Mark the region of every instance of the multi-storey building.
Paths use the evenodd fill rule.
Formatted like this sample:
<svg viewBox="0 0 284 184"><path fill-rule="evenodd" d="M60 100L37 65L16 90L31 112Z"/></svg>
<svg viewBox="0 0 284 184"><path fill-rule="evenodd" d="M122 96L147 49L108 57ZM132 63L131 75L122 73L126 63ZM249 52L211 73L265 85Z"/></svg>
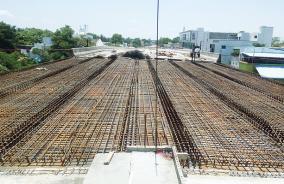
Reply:
<svg viewBox="0 0 284 184"><path fill-rule="evenodd" d="M207 52L220 53L228 48L240 47L247 47L252 46L253 43L258 43L263 45L267 47L271 46L273 34L273 27L262 26L260 29L260 33L253 33L253 34L242 31L238 33L211 32L206 31L202 28L198 28L197 30L192 30L184 31L180 33L180 41L182 46L186 48L191 48L194 46L200 46L202 52Z"/></svg>

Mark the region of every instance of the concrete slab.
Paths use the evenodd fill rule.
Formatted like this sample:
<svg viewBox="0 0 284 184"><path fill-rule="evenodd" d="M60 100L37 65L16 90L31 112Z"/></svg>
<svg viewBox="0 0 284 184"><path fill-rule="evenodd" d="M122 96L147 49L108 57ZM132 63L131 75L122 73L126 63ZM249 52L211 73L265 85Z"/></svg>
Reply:
<svg viewBox="0 0 284 184"><path fill-rule="evenodd" d="M223 176L213 176L207 175L209 176L197 175L189 175L186 180L185 184L282 184L284 183L284 179L282 178L267 178L249 177L243 177Z"/></svg>
<svg viewBox="0 0 284 184"><path fill-rule="evenodd" d="M127 184L129 180L130 165L131 159L130 155L127 153L120 153L118 154L114 154L112 161L108 164L110 165L104 165L104 161L108 154L97 154L88 172L86 178L85 176L84 184L105 184L103 183L112 184Z"/></svg>
<svg viewBox="0 0 284 184"><path fill-rule="evenodd" d="M0 176L0 183L3 184L82 184L84 179L84 176L82 175L75 175L63 176L59 176L51 175L53 176L47 175L40 175L36 176Z"/></svg>
<svg viewBox="0 0 284 184"><path fill-rule="evenodd" d="M178 182L173 160L171 159L166 159L162 154L158 154L155 158L155 154L150 152L148 153L137 152L133 152L132 155L131 167L130 172L130 178L129 183L138 184L171 184L177 184Z"/></svg>
<svg viewBox="0 0 284 184"><path fill-rule="evenodd" d="M0 167L0 184L62 184L60 183L67 184L82 184L88 170L88 167L71 167L73 166L67 167L41 167L31 166L29 167Z"/></svg>
<svg viewBox="0 0 284 184"><path fill-rule="evenodd" d="M161 153L155 156L155 152L133 152L131 153L118 153L114 154L113 158L109 165L104 165L103 162L105 160L106 154L98 154L93 162L85 179L84 184L142 184L177 184L178 180L175 168L173 159Z"/></svg>
<svg viewBox="0 0 284 184"><path fill-rule="evenodd" d="M127 148L127 152L154 152L156 151L156 147L154 146L146 146L148 147L142 146L128 146ZM172 151L172 147L166 146L159 146L157 147L158 151L167 151L171 152Z"/></svg>

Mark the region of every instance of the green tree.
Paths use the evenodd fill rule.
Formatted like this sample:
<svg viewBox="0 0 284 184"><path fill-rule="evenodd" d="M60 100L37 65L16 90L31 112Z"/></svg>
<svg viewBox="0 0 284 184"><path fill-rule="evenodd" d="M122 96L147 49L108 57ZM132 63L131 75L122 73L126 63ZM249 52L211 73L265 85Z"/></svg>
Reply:
<svg viewBox="0 0 284 184"><path fill-rule="evenodd" d="M138 48L136 47L141 47L141 42L140 38L135 38L132 42L133 47Z"/></svg>
<svg viewBox="0 0 284 184"><path fill-rule="evenodd" d="M56 51L52 51L52 58L55 59L62 59L66 57L70 57L72 55L72 51L70 50L69 51L65 49L69 49L76 47L77 47L77 42L75 38L73 37L74 31L70 26L66 25L66 26L59 29L55 32L52 38L53 44L52 49Z"/></svg>
<svg viewBox="0 0 284 184"><path fill-rule="evenodd" d="M101 38L102 42L110 42L110 38L105 37L104 35L100 35L100 40Z"/></svg>
<svg viewBox="0 0 284 184"><path fill-rule="evenodd" d="M101 36L99 36L94 33L87 33L87 35L90 35L94 38L92 39L97 39Z"/></svg>
<svg viewBox="0 0 284 184"><path fill-rule="evenodd" d="M0 73L8 72L9 71L8 68L0 64Z"/></svg>
<svg viewBox="0 0 284 184"><path fill-rule="evenodd" d="M20 69L29 67L35 64L35 62L34 62L25 56L19 53L20 52L16 52L10 53L0 52L0 65L5 68L9 70L18 70Z"/></svg>
<svg viewBox="0 0 284 184"><path fill-rule="evenodd" d="M86 39L82 38L82 36L78 37L75 37L74 39L76 43L77 47L85 47L86 45Z"/></svg>
<svg viewBox="0 0 284 184"><path fill-rule="evenodd" d="M284 42L282 42L281 43L280 38L274 37L272 41L272 47L284 47Z"/></svg>
<svg viewBox="0 0 284 184"><path fill-rule="evenodd" d="M238 57L240 54L240 49L234 49L232 53L231 52L231 56Z"/></svg>
<svg viewBox="0 0 284 184"><path fill-rule="evenodd" d="M95 44L94 40L91 34L90 36L88 33L88 36L84 35L84 36L75 37L74 39L76 43L76 46L79 47L85 47L89 46L87 47L94 46Z"/></svg>
<svg viewBox="0 0 284 184"><path fill-rule="evenodd" d="M128 37L129 38L124 38L123 41L125 44L126 42L128 46L129 45L132 43L133 39L132 39Z"/></svg>
<svg viewBox="0 0 284 184"><path fill-rule="evenodd" d="M165 37L161 37L159 41L159 45L163 45L162 46L171 42L173 41L169 38Z"/></svg>
<svg viewBox="0 0 284 184"><path fill-rule="evenodd" d="M142 39L142 41L144 44L144 46L151 46L152 44L152 40L150 39Z"/></svg>
<svg viewBox="0 0 284 184"><path fill-rule="evenodd" d="M42 50L37 48L33 48L32 53L40 56L41 58L41 62L47 62L51 60L52 60L51 56L48 51L49 50Z"/></svg>
<svg viewBox="0 0 284 184"><path fill-rule="evenodd" d="M73 37L74 31L71 27L67 25L67 26L61 28L57 30L54 34L52 38L53 44L52 48L53 47L55 49L69 49L75 47L76 47L76 41Z"/></svg>
<svg viewBox="0 0 284 184"><path fill-rule="evenodd" d="M265 47L265 44L255 43L253 43L253 46L256 47Z"/></svg>
<svg viewBox="0 0 284 184"><path fill-rule="evenodd" d="M179 43L180 39L180 37L175 37L174 39L173 37L172 43Z"/></svg>
<svg viewBox="0 0 284 184"><path fill-rule="evenodd" d="M20 29L17 29L16 37L16 41L17 45L33 45L34 43L38 43L42 42L42 38L45 37L52 37L53 34L54 33L48 30L44 30L33 28L27 28L23 29L19 28Z"/></svg>
<svg viewBox="0 0 284 184"><path fill-rule="evenodd" d="M16 29L15 27L10 25L3 22L0 22L0 48L5 49L11 49L15 48L16 31Z"/></svg>
<svg viewBox="0 0 284 184"><path fill-rule="evenodd" d="M123 40L122 35L116 33L114 34L113 35L111 39L111 43L117 45L124 43L123 42Z"/></svg>

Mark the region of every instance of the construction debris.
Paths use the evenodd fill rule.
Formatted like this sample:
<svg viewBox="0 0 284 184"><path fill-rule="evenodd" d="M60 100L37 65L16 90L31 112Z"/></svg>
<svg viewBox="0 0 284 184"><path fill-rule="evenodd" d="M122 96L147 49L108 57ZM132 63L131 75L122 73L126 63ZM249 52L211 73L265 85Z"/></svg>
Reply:
<svg viewBox="0 0 284 184"><path fill-rule="evenodd" d="M48 69L44 67L39 67L37 68L36 69L36 70L45 71L49 70Z"/></svg>

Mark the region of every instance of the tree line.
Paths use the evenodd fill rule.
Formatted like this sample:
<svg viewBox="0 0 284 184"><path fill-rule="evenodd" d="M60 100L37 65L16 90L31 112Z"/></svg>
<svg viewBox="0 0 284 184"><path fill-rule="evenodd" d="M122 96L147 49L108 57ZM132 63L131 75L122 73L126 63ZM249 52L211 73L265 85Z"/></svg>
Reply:
<svg viewBox="0 0 284 184"><path fill-rule="evenodd" d="M150 46L156 43L156 40L146 39L134 38L134 39L127 37L129 38L123 38L121 34L115 33L108 41L112 44L116 45L120 45L124 43L125 43L129 46L136 47L134 48L145 46ZM170 43L179 43L179 37L173 38L173 39L165 37L161 37L159 40L159 45L162 46L166 45Z"/></svg>
<svg viewBox="0 0 284 184"><path fill-rule="evenodd" d="M41 43L44 37L50 37L52 41L52 46L44 49L33 49L32 53L40 56L41 62L45 62L54 60L63 59L70 57L73 55L71 48L90 46L95 44L87 38L83 36L78 36L74 37L75 32L71 27L67 25L58 29L54 32L49 30L45 30L34 28L18 28L14 26L8 24L4 22L0 22L0 72L6 71L17 70L35 65L38 63L34 60L26 56L19 53L19 48L32 47L36 43ZM115 33L110 38L103 35L99 35L92 33L87 34L94 40L100 39L108 45L115 46L119 46L123 44L137 48L144 46L150 46L156 43L156 41L151 39L129 38L131 37L124 38L121 34ZM179 37L172 39L168 38L164 38L160 38L159 43L162 46L166 44L173 43L179 43Z"/></svg>
<svg viewBox="0 0 284 184"><path fill-rule="evenodd" d="M280 38L275 37L274 39L273 37L272 43L272 47L284 47L284 41L281 41Z"/></svg>

